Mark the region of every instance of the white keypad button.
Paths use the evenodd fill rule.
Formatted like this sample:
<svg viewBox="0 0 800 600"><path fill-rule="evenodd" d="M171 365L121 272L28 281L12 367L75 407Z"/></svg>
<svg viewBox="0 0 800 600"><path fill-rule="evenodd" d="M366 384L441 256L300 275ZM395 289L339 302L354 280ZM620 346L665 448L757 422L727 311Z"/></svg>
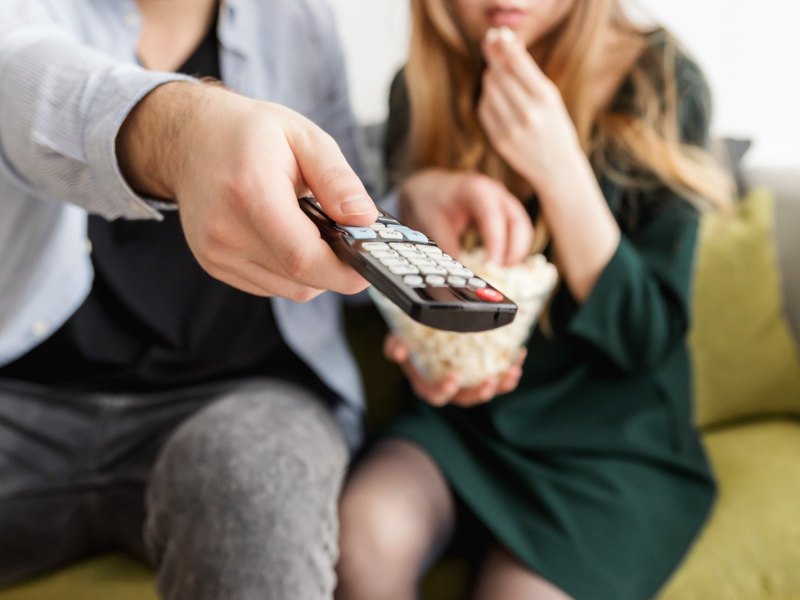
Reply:
<svg viewBox="0 0 800 600"><path fill-rule="evenodd" d="M387 229L381 229L377 231L378 236L382 239L395 240L401 240L405 238L402 233L398 231Z"/></svg>
<svg viewBox="0 0 800 600"><path fill-rule="evenodd" d="M474 276L474 273L468 269L462 268L452 269L448 271L450 275L463 277L470 278Z"/></svg>
<svg viewBox="0 0 800 600"><path fill-rule="evenodd" d="M388 243L382 242L363 242L362 245L363 248L368 251L381 250L388 250L390 247Z"/></svg>
<svg viewBox="0 0 800 600"><path fill-rule="evenodd" d="M414 249L403 249L396 251L402 256L409 257L422 258L426 256Z"/></svg>
<svg viewBox="0 0 800 600"><path fill-rule="evenodd" d="M423 266L419 268L420 272L426 275L447 275L447 271L443 268L438 266L432 267L427 267Z"/></svg>
<svg viewBox="0 0 800 600"><path fill-rule="evenodd" d="M376 258L379 259L391 257L397 257L400 255L396 251L390 250L375 250L370 252L371 255Z"/></svg>
<svg viewBox="0 0 800 600"><path fill-rule="evenodd" d="M414 275L419 274L419 270L415 267L411 265L396 265L388 268L393 274L398 275Z"/></svg>
<svg viewBox="0 0 800 600"><path fill-rule="evenodd" d="M408 265L408 262L404 259L400 257L388 257L380 259L381 263L386 266L404 265Z"/></svg>
<svg viewBox="0 0 800 600"><path fill-rule="evenodd" d="M476 277L471 277L468 282L469 286L476 289L481 289L487 286L486 282Z"/></svg>
<svg viewBox="0 0 800 600"><path fill-rule="evenodd" d="M454 276L450 275L447 279L448 284L452 286L458 288L467 286L467 281L464 277Z"/></svg>
<svg viewBox="0 0 800 600"><path fill-rule="evenodd" d="M445 286L446 282L445 278L440 275L428 275L425 279L426 283L433 286Z"/></svg>
<svg viewBox="0 0 800 600"><path fill-rule="evenodd" d="M408 275L404 277L403 283L411 287L421 287L425 285L424 281L422 277L418 275Z"/></svg>
<svg viewBox="0 0 800 600"><path fill-rule="evenodd" d="M419 269L407 263L401 263L403 264L392 265L388 266L389 270L393 273L397 275L419 274Z"/></svg>
<svg viewBox="0 0 800 600"><path fill-rule="evenodd" d="M436 263L441 266L447 269L464 269L463 265L457 262L448 260L437 260Z"/></svg>
<svg viewBox="0 0 800 600"><path fill-rule="evenodd" d="M419 248L423 253L431 255L439 255L443 254L440 248L436 246L421 245Z"/></svg>
<svg viewBox="0 0 800 600"><path fill-rule="evenodd" d="M417 266L436 266L436 262L428 258L423 255L419 257L409 257L409 261L413 264Z"/></svg>
<svg viewBox="0 0 800 600"><path fill-rule="evenodd" d="M393 242L388 245L393 249L397 251L405 249L414 249L415 245L410 243L400 242Z"/></svg>
<svg viewBox="0 0 800 600"><path fill-rule="evenodd" d="M384 224L377 222L371 225L370 224L370 229L375 230L373 231L378 231L382 229L385 229L386 227Z"/></svg>

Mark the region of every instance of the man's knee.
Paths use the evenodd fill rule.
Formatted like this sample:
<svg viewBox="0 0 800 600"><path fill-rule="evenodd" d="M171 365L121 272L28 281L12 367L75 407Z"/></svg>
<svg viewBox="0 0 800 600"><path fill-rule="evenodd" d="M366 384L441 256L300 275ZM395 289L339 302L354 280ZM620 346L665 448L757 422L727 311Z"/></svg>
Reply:
<svg viewBox="0 0 800 600"><path fill-rule="evenodd" d="M274 590L299 585L290 581L299 577L323 579L328 587L336 555L336 504L348 457L345 443L329 409L306 392L283 384L252 385L236 391L187 421L165 445L150 481L147 538L153 559L164 568L165 586L181 586L174 581L181 571L203 567L207 578L216 578L215 593L234 592L225 583L226 575L214 572L217 564L237 564L239 583L251 577L253 586L270 585ZM294 573L295 565L312 564L317 574ZM197 547L203 554L192 557ZM280 591L274 598L285 597Z"/></svg>

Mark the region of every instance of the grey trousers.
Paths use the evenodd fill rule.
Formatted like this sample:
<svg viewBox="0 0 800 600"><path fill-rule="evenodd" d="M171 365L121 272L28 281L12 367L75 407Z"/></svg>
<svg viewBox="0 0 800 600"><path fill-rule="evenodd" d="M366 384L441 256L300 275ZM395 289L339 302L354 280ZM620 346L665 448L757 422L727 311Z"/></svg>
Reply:
<svg viewBox="0 0 800 600"><path fill-rule="evenodd" d="M337 551L337 502L348 459L346 444L328 406L307 391L277 380L249 380L157 394L139 395L98 395L59 391L18 382L0 381L0 587L103 551L119 549L147 559L156 567L158 592L167 600L323 600L333 597Z"/></svg>

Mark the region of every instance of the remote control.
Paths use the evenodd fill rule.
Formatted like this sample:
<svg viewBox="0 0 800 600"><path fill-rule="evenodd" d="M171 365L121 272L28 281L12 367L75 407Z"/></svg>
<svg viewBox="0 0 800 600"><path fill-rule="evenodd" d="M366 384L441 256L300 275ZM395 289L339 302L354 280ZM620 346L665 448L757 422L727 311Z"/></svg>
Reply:
<svg viewBox="0 0 800 600"><path fill-rule="evenodd" d="M351 266L378 290L416 321L435 328L460 332L474 332L490 330L513 322L518 307L497 289L445 253L425 235L406 226L389 214L381 212L377 221L369 227L351 227L338 224L326 215L314 197L300 198L301 208L318 227L322 237L332 248L338 257Z"/></svg>

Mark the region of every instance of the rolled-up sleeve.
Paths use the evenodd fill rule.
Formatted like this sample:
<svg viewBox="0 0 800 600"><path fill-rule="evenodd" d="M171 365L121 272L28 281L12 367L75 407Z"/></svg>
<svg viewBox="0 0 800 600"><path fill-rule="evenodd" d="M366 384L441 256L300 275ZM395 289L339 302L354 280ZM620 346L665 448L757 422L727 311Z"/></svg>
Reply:
<svg viewBox="0 0 800 600"><path fill-rule="evenodd" d="M160 218L158 212L132 190L120 172L116 152L116 140L120 127L130 112L144 96L161 84L187 78L174 74L151 72L132 64L126 64L82 44L63 28L33 11L13 16L0 10L0 173L34 197L55 201L69 202L109 219L121 218L132 219Z"/></svg>

